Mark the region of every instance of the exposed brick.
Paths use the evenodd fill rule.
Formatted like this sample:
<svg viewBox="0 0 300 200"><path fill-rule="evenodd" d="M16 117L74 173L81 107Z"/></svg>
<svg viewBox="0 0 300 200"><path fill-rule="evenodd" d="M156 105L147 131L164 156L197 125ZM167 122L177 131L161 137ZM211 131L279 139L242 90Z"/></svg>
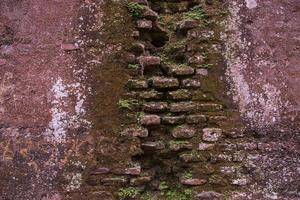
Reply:
<svg viewBox="0 0 300 200"><path fill-rule="evenodd" d="M163 93L155 91L156 90L153 90L149 91L141 92L139 95L140 98L145 99L159 99L163 98Z"/></svg>
<svg viewBox="0 0 300 200"><path fill-rule="evenodd" d="M134 137L148 137L148 130L144 128L129 128L125 129L125 130L121 132L121 135Z"/></svg>
<svg viewBox="0 0 300 200"><path fill-rule="evenodd" d="M190 79L186 79L182 81L182 86L185 88L197 88L201 87L201 83L200 80Z"/></svg>
<svg viewBox="0 0 300 200"><path fill-rule="evenodd" d="M192 96L191 92L187 91L189 90L184 89L180 89L180 90L173 91L168 93L168 97L169 95L170 99L177 100L188 100L192 98Z"/></svg>
<svg viewBox="0 0 300 200"><path fill-rule="evenodd" d="M148 66L153 66L160 65L161 60L160 57L156 56L141 56L137 58L139 59L138 60L141 66L147 67Z"/></svg>
<svg viewBox="0 0 300 200"><path fill-rule="evenodd" d="M204 162L208 160L208 158L207 157L197 153L195 153L191 152L193 153L184 153L179 156L180 160L182 160L182 161L187 163L196 162Z"/></svg>
<svg viewBox="0 0 300 200"><path fill-rule="evenodd" d="M147 81L143 80L140 80L130 79L127 84L128 87L132 89L144 89L148 88L148 84Z"/></svg>
<svg viewBox="0 0 300 200"><path fill-rule="evenodd" d="M209 150L213 150L215 146L215 144L201 143L200 143L198 147L198 150L202 151Z"/></svg>
<svg viewBox="0 0 300 200"><path fill-rule="evenodd" d="M207 192L202 192L196 195L194 200L224 200L224 196L222 194L212 191L205 191Z"/></svg>
<svg viewBox="0 0 300 200"><path fill-rule="evenodd" d="M190 138L194 136L196 132L196 129L192 127L186 125L182 125L177 127L172 130L172 136L175 138Z"/></svg>
<svg viewBox="0 0 300 200"><path fill-rule="evenodd" d="M198 186L203 185L208 182L206 181L208 180L203 179L199 179L192 178L188 179L182 179L180 180L181 184L191 186Z"/></svg>
<svg viewBox="0 0 300 200"><path fill-rule="evenodd" d="M199 68L197 69L196 70L196 75L207 76L208 76L208 70L207 69Z"/></svg>
<svg viewBox="0 0 300 200"><path fill-rule="evenodd" d="M160 150L165 149L165 144L161 141L157 141L155 142L146 142L141 144L141 145L143 149L152 151L156 150Z"/></svg>
<svg viewBox="0 0 300 200"><path fill-rule="evenodd" d="M181 115L183 116L166 116L162 117L162 123L165 124L175 125L176 124L180 124L184 123L185 119L185 116Z"/></svg>
<svg viewBox="0 0 300 200"><path fill-rule="evenodd" d="M173 74L175 76L180 76L193 75L195 72L194 68L186 66L182 67L170 67L170 71L172 75Z"/></svg>
<svg viewBox="0 0 300 200"><path fill-rule="evenodd" d="M193 102L181 102L179 103L172 103L170 107L170 111L174 113L183 112L188 112L193 111L197 108L197 104Z"/></svg>
<svg viewBox="0 0 300 200"><path fill-rule="evenodd" d="M99 168L98 168L92 171L90 174L95 175L106 174L110 173L110 169L105 167L101 167Z"/></svg>
<svg viewBox="0 0 300 200"><path fill-rule="evenodd" d="M151 20L138 20L137 23L137 28L142 29L148 30L152 29L153 25Z"/></svg>
<svg viewBox="0 0 300 200"><path fill-rule="evenodd" d="M101 179L101 183L106 186L121 186L126 185L128 181L127 178L123 177L114 177L110 178L105 178Z"/></svg>
<svg viewBox="0 0 300 200"><path fill-rule="evenodd" d="M150 80L152 83L154 88L161 89L170 89L179 87L179 83L178 79L173 78L157 77L153 77L155 78L151 78Z"/></svg>
<svg viewBox="0 0 300 200"><path fill-rule="evenodd" d="M142 117L141 122L142 125L147 126L159 125L161 122L160 116L156 115L146 115Z"/></svg>
<svg viewBox="0 0 300 200"><path fill-rule="evenodd" d="M206 103L202 104L198 104L198 110L201 111L211 111L211 112L215 111L219 111L223 109L223 106L219 104L209 103Z"/></svg>
<svg viewBox="0 0 300 200"><path fill-rule="evenodd" d="M202 123L207 121L207 119L205 115L201 115L197 114L199 115L190 115L186 117L186 122L189 124L197 124Z"/></svg>
<svg viewBox="0 0 300 200"><path fill-rule="evenodd" d="M146 177L142 177L132 178L130 181L130 185L135 186L140 186L150 182L152 179L150 176L144 176Z"/></svg>
<svg viewBox="0 0 300 200"><path fill-rule="evenodd" d="M168 104L169 103L163 102L147 102L149 103L144 103L143 107L144 111L149 112L163 112L167 111L169 107Z"/></svg>
<svg viewBox="0 0 300 200"><path fill-rule="evenodd" d="M197 27L198 25L198 21L194 20L185 20L181 22L180 22L177 27L178 30L185 33L189 30Z"/></svg>
<svg viewBox="0 0 300 200"><path fill-rule="evenodd" d="M222 130L218 128L205 128L204 130L203 128L203 133L202 137L203 141L211 142L215 142L219 140L221 138L222 134Z"/></svg>
<svg viewBox="0 0 300 200"><path fill-rule="evenodd" d="M173 151L187 150L191 150L193 148L193 144L187 141L171 141L169 144L170 149Z"/></svg>
<svg viewBox="0 0 300 200"><path fill-rule="evenodd" d="M158 14L151 9L149 7L145 6L142 14L142 17L150 20L154 21L158 18Z"/></svg>

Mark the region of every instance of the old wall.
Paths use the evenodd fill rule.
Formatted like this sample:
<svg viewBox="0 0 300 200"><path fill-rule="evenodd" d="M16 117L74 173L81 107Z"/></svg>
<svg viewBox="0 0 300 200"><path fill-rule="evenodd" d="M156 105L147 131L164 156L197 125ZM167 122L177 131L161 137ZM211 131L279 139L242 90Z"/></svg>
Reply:
<svg viewBox="0 0 300 200"><path fill-rule="evenodd" d="M119 0L25 1L0 1L0 75L1 80L0 93L0 156L0 199L160 199L175 200L204 199L299 199L299 158L298 75L299 71L297 25L299 17L299 6L297 1L241 0L224 1L202 0L137 0L123 1Z"/></svg>

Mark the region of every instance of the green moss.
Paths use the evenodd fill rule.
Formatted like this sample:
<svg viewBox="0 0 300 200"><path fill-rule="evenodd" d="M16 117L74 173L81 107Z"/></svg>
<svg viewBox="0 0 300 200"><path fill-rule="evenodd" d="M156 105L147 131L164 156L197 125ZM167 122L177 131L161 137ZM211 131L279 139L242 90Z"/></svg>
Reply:
<svg viewBox="0 0 300 200"><path fill-rule="evenodd" d="M184 14L184 18L187 19L201 20L205 18L206 16L205 12L203 11L201 6L196 6L192 8L191 7L190 11L189 11L185 13Z"/></svg>
<svg viewBox="0 0 300 200"><path fill-rule="evenodd" d="M185 189L180 186L173 187L169 187L166 182L161 182L159 188L161 192L160 194L162 198L162 199L171 200L187 200L191 199L193 193L192 189Z"/></svg>
<svg viewBox="0 0 300 200"><path fill-rule="evenodd" d="M143 13L144 7L144 6L139 4L135 2L131 2L125 1L126 5L127 8L130 14L133 18L141 18Z"/></svg>
<svg viewBox="0 0 300 200"><path fill-rule="evenodd" d="M139 67L139 65L137 64L129 64L128 67L130 69L138 69Z"/></svg>
<svg viewBox="0 0 300 200"><path fill-rule="evenodd" d="M193 173L191 171L187 171L183 173L182 177L188 179L193 177Z"/></svg>
<svg viewBox="0 0 300 200"><path fill-rule="evenodd" d="M190 142L186 141L181 141L173 140L169 142L171 143L169 144L187 144Z"/></svg>
<svg viewBox="0 0 300 200"><path fill-rule="evenodd" d="M137 197L142 191L141 189L134 187L126 187L128 188L123 188L119 189L119 192L118 190L117 194L120 199L133 198Z"/></svg>
<svg viewBox="0 0 300 200"><path fill-rule="evenodd" d="M118 107L121 109L125 109L132 110L134 106L135 106L139 103L138 102L137 100L129 99L120 99L118 102Z"/></svg>

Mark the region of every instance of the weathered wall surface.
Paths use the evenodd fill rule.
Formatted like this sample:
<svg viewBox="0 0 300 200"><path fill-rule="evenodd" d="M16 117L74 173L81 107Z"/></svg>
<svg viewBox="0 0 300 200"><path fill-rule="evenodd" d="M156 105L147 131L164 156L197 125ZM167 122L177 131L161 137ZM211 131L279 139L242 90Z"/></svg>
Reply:
<svg viewBox="0 0 300 200"><path fill-rule="evenodd" d="M132 0L127 3L123 1L87 0L20 1L5 0L0 2L0 167L0 199L10 200L29 199L144 199L148 200L229 199L299 199L299 191L299 83L299 38L298 34L299 6L298 1L242 0L223 1L199 0Z"/></svg>

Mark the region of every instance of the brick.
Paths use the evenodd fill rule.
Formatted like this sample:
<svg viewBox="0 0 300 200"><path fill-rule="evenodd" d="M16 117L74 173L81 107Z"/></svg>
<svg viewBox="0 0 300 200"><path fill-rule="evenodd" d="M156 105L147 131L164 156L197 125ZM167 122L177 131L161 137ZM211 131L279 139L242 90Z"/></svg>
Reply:
<svg viewBox="0 0 300 200"><path fill-rule="evenodd" d="M136 137L148 137L148 130L144 128L129 128L125 129L125 130L121 132L121 135L125 136Z"/></svg>
<svg viewBox="0 0 300 200"><path fill-rule="evenodd" d="M169 108L168 103L164 102L147 102L149 103L144 103L143 107L144 111L149 112L164 112L168 110Z"/></svg>
<svg viewBox="0 0 300 200"><path fill-rule="evenodd" d="M185 79L183 80L182 81L182 86L185 88L197 88L201 87L201 82L199 80L191 79Z"/></svg>
<svg viewBox="0 0 300 200"><path fill-rule="evenodd" d="M143 99L148 99L146 100L151 99L159 99L163 98L163 94L162 92L158 92L154 90L149 91L141 92L139 95L139 97Z"/></svg>
<svg viewBox="0 0 300 200"><path fill-rule="evenodd" d="M110 173L110 169L105 167L101 167L96 169L89 174L94 175L106 174Z"/></svg>
<svg viewBox="0 0 300 200"><path fill-rule="evenodd" d="M193 144L187 141L171 141L169 144L170 149L173 151L189 150L191 150L193 148Z"/></svg>
<svg viewBox="0 0 300 200"><path fill-rule="evenodd" d="M219 140L221 138L222 134L222 130L218 128L206 128L204 129L203 130L202 140L204 141L211 142L215 142Z"/></svg>
<svg viewBox="0 0 300 200"><path fill-rule="evenodd" d="M198 21L194 20L185 20L181 22L180 22L177 27L177 31L178 30L185 33L189 30L197 27L198 25Z"/></svg>
<svg viewBox="0 0 300 200"><path fill-rule="evenodd" d="M150 20L154 21L158 18L158 14L148 7L144 7L143 14L142 12L142 17Z"/></svg>
<svg viewBox="0 0 300 200"><path fill-rule="evenodd" d="M195 200L224 200L224 195L221 194L213 191L206 191L199 193L195 196Z"/></svg>
<svg viewBox="0 0 300 200"><path fill-rule="evenodd" d="M170 73L174 75L175 76L182 76L193 75L195 72L194 68L186 66L182 67L170 67Z"/></svg>
<svg viewBox="0 0 300 200"><path fill-rule="evenodd" d="M148 88L148 84L147 81L143 80L140 80L130 79L127 84L127 86L131 89L144 89Z"/></svg>
<svg viewBox="0 0 300 200"><path fill-rule="evenodd" d="M179 103L172 103L170 107L170 111L174 113L183 112L188 112L193 111L197 108L197 104L193 102L181 102Z"/></svg>
<svg viewBox="0 0 300 200"><path fill-rule="evenodd" d="M197 106L199 111L213 111L211 112L215 111L219 111L223 109L223 106L219 104L209 103L205 103L203 104L198 104L198 106Z"/></svg>
<svg viewBox="0 0 300 200"><path fill-rule="evenodd" d="M192 127L186 125L182 125L177 127L172 130L172 136L175 138L190 138L194 136L196 132L196 129Z"/></svg>
<svg viewBox="0 0 300 200"><path fill-rule="evenodd" d="M122 185L122 186L127 184L128 181L127 178L123 177L114 177L110 178L105 178L101 180L101 183L105 186L118 186Z"/></svg>
<svg viewBox="0 0 300 200"><path fill-rule="evenodd" d="M161 121L160 116L156 115L147 115L143 116L141 120L141 124L145 126L149 126L160 125Z"/></svg>
<svg viewBox="0 0 300 200"><path fill-rule="evenodd" d="M182 160L182 161L187 163L196 162L204 162L208 160L207 157L200 154L194 153L184 153L179 156L180 160Z"/></svg>
<svg viewBox="0 0 300 200"><path fill-rule="evenodd" d="M209 150L213 150L215 146L215 144L201 143L199 143L198 150L202 151Z"/></svg>
<svg viewBox="0 0 300 200"><path fill-rule="evenodd" d="M142 177L132 178L130 181L130 185L135 186L140 186L150 182L152 179L150 176L144 176L146 177Z"/></svg>
<svg viewBox="0 0 300 200"><path fill-rule="evenodd" d="M196 69L196 75L207 76L208 76L208 70L207 69L199 68L200 69Z"/></svg>
<svg viewBox="0 0 300 200"><path fill-rule="evenodd" d="M192 178L188 179L182 179L180 180L181 184L191 186L198 186L203 185L208 182L206 181L208 180L203 179L199 179Z"/></svg>
<svg viewBox="0 0 300 200"><path fill-rule="evenodd" d="M179 124L183 124L185 121L185 116L164 116L166 117L162 117L162 123L165 124L172 125Z"/></svg>
<svg viewBox="0 0 300 200"><path fill-rule="evenodd" d="M151 81L154 88L161 89L171 89L179 87L179 83L178 79L172 78L159 77L155 77L150 80Z"/></svg>
<svg viewBox="0 0 300 200"><path fill-rule="evenodd" d="M165 149L165 144L161 141L157 141L155 142L146 142L141 144L142 148L146 150L152 151Z"/></svg>
<svg viewBox="0 0 300 200"><path fill-rule="evenodd" d="M182 89L174 91L168 93L169 98L173 100L188 100L192 98L192 94L187 90L185 89Z"/></svg>
<svg viewBox="0 0 300 200"><path fill-rule="evenodd" d="M151 66L155 66L160 65L161 60L160 57L156 56L141 56L137 58L141 66L146 67Z"/></svg>
<svg viewBox="0 0 300 200"><path fill-rule="evenodd" d="M143 29L148 30L152 29L153 25L152 21L150 20L138 20L137 23L137 28L139 29Z"/></svg>
<svg viewBox="0 0 300 200"><path fill-rule="evenodd" d="M190 115L186 117L186 123L191 124L197 124L202 123L207 121L207 119L205 115Z"/></svg>

